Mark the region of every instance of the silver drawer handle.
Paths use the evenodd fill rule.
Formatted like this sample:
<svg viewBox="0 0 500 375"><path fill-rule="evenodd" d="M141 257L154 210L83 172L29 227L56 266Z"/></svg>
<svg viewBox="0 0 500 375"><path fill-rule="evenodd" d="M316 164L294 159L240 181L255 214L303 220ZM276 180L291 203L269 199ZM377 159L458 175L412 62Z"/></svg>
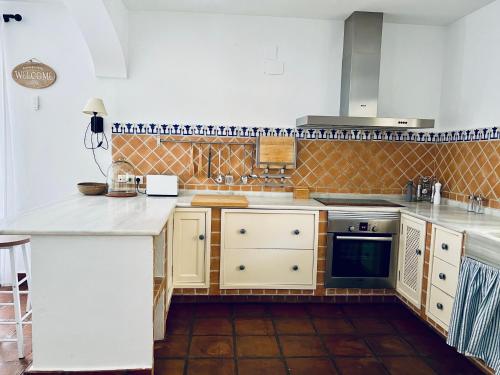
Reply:
<svg viewBox="0 0 500 375"><path fill-rule="evenodd" d="M443 310L443 304L441 303L437 303L436 306L439 310Z"/></svg>
<svg viewBox="0 0 500 375"><path fill-rule="evenodd" d="M443 273L439 273L439 279L444 280L446 279L446 275Z"/></svg>
<svg viewBox="0 0 500 375"><path fill-rule="evenodd" d="M443 242L441 246L442 250L448 250L449 246L448 248L448 244L444 243Z"/></svg>
<svg viewBox="0 0 500 375"><path fill-rule="evenodd" d="M394 239L391 237L379 237L359 236L337 236L334 238L341 240L360 240L375 241L379 241L386 242L391 241Z"/></svg>

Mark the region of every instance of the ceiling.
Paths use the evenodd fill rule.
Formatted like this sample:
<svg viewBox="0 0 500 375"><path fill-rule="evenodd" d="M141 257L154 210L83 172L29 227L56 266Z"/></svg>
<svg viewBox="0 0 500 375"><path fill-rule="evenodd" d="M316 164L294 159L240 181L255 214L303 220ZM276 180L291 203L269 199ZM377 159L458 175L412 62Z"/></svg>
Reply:
<svg viewBox="0 0 500 375"><path fill-rule="evenodd" d="M384 12L386 22L434 25L447 25L495 0L123 0L129 10L197 12L227 14L307 18L326 19L338 19L343 20L355 10Z"/></svg>

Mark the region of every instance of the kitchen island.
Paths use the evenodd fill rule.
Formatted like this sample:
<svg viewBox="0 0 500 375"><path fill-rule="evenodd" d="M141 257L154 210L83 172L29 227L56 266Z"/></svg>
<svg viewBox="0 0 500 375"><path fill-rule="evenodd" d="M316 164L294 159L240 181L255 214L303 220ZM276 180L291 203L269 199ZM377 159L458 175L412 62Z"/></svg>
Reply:
<svg viewBox="0 0 500 375"><path fill-rule="evenodd" d="M32 371L79 371L133 369L151 369L153 365L153 338L162 338L169 292L166 243L167 223L174 210L177 200L173 198L158 198L146 197L128 198L86 197L75 195L63 201L34 210L10 221L0 223L0 234L30 234L32 244L32 286L33 322L32 340L33 356ZM154 283L161 297L154 297Z"/></svg>

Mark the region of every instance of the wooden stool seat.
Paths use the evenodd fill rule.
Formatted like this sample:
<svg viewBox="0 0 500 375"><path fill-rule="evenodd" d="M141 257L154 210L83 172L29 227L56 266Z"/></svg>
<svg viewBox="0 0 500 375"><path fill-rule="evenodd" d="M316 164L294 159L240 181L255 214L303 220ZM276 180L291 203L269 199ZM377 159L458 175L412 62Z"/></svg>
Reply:
<svg viewBox="0 0 500 375"><path fill-rule="evenodd" d="M0 248L10 248L10 247L22 245L30 242L30 238L29 236L21 235L0 235Z"/></svg>

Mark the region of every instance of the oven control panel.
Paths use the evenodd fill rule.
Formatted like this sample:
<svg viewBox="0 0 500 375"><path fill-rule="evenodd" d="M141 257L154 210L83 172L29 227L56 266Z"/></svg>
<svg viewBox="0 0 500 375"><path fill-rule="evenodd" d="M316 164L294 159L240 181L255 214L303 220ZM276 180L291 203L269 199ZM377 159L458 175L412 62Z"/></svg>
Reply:
<svg viewBox="0 0 500 375"><path fill-rule="evenodd" d="M357 223L357 225L349 225L347 229L348 232L375 232L379 231L377 225L369 223L370 222L359 222L361 223Z"/></svg>

